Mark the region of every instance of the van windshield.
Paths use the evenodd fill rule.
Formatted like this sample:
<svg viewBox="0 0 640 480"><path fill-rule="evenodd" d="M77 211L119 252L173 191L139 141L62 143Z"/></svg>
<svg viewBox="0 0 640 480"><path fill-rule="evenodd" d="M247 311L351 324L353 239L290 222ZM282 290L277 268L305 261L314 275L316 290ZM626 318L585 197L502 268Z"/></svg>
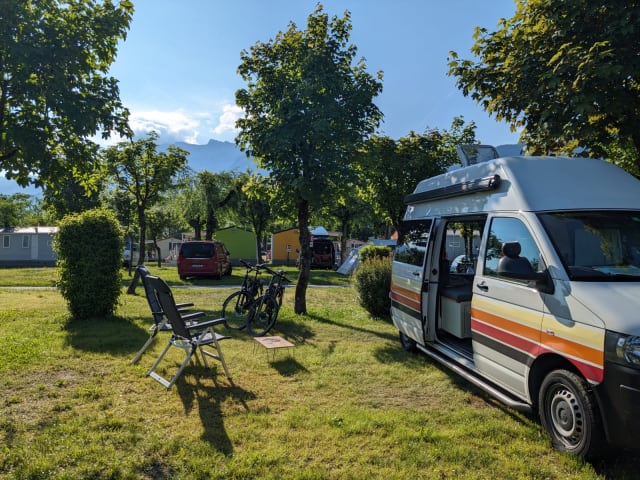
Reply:
<svg viewBox="0 0 640 480"><path fill-rule="evenodd" d="M584 281L640 281L640 211L581 211L573 212L542 213L538 215L568 273L571 280Z"/></svg>

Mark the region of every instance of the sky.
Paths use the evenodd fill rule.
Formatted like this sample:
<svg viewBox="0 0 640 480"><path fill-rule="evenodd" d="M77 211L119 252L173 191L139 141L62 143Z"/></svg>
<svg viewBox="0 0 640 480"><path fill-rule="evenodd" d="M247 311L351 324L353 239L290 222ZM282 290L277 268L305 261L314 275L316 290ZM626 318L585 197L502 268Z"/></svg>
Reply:
<svg viewBox="0 0 640 480"><path fill-rule="evenodd" d="M242 113L235 104L235 92L246 86L237 72L240 61L240 53L258 42L269 42L279 31L286 31L292 21L300 31L306 28L308 15L314 13L318 0L134 0L135 11L126 40L120 43L117 58L109 73L119 80L121 99L131 112L130 125L138 135L155 129L161 135L160 143L185 142L205 145L210 139L233 142L236 134L233 123ZM325 0L320 2L329 15L342 17L346 11L350 11L352 28L350 42L358 48L357 58L364 58L369 73L383 72L383 91L374 101L384 114L378 133L397 139L412 131L420 133L433 128L448 130L454 117L462 116L466 122L476 122L476 138L483 143L497 145L518 143L518 134L510 131L508 124L497 122L455 86L455 78L448 76L447 58L450 51L456 51L461 58L472 59L473 31L478 25L494 32L500 18L511 18L515 12L514 0L493 0L486 2L474 0Z"/></svg>

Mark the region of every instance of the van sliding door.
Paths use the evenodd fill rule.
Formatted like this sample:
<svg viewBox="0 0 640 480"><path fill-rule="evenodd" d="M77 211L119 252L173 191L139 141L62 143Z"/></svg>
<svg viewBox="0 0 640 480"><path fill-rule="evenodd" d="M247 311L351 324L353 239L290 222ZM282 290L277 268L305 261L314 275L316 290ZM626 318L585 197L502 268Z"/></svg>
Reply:
<svg viewBox="0 0 640 480"><path fill-rule="evenodd" d="M429 218L420 220L408 220L402 223L401 236L394 252L391 287L391 311L392 319L396 327L404 334L420 344L425 345L424 320L422 310L422 294L424 282L429 280L425 276L425 262L429 245L432 244L431 237L433 222Z"/></svg>

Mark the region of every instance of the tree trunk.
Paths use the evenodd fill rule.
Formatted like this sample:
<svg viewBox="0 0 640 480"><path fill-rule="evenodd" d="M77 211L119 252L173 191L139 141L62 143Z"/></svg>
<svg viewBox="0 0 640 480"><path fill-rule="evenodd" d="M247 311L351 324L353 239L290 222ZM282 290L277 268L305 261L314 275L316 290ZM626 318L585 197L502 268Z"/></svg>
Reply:
<svg viewBox="0 0 640 480"><path fill-rule="evenodd" d="M310 234L308 226L309 212L309 204L307 200L299 199L298 204L298 217L299 239L301 247L300 260L300 269L297 283L295 291L295 296L294 313L299 314L306 314L306 291L308 286L311 260L310 238Z"/></svg>
<svg viewBox="0 0 640 480"><path fill-rule="evenodd" d="M256 254L256 263L261 263L264 261L262 257L262 249L261 240L262 232L255 232L256 234L256 249L257 247Z"/></svg>
<svg viewBox="0 0 640 480"><path fill-rule="evenodd" d="M144 205L138 205L138 215L140 232L139 233L139 252L137 265L143 265L144 263L146 252L146 213Z"/></svg>

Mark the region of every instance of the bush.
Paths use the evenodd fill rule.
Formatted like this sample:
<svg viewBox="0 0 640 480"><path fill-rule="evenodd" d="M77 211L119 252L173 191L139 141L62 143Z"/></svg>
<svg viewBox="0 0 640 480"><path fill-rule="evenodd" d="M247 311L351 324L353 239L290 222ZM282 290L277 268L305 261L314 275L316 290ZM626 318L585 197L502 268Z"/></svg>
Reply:
<svg viewBox="0 0 640 480"><path fill-rule="evenodd" d="M391 305L389 296L391 280L391 269L392 261L390 256L384 257L374 256L363 261L361 260L355 272L355 286L358 293L361 306L367 310L373 317L388 317L390 313L390 307Z"/></svg>
<svg viewBox="0 0 640 480"><path fill-rule="evenodd" d="M374 258L385 258L391 256L391 248L386 246L378 246L369 244L361 247L358 252L358 257L360 262L363 262L369 259Z"/></svg>
<svg viewBox="0 0 640 480"><path fill-rule="evenodd" d="M115 216L110 212L99 208L78 214L66 216L61 222L53 245L58 257L59 280L58 286L73 317L79 319L109 316L115 311L121 291L120 269L124 244L123 239L124 234Z"/></svg>

